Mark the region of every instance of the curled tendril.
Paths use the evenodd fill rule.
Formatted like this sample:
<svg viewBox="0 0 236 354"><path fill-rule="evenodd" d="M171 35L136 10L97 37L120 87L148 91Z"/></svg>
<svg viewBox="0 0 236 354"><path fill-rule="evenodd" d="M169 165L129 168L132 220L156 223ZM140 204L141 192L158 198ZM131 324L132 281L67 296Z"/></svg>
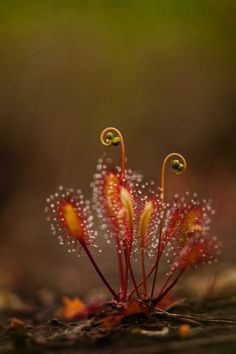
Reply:
<svg viewBox="0 0 236 354"><path fill-rule="evenodd" d="M187 168L187 164L185 159L182 155L181 157L182 158L182 162L178 159L176 159L172 160L172 168L175 170L176 174L180 174Z"/></svg>
<svg viewBox="0 0 236 354"><path fill-rule="evenodd" d="M176 174L180 174L185 171L187 167L187 163L185 159L181 154L173 152L168 155L167 155L163 162L162 166L161 177L161 187L162 191L161 204L161 215L159 233L157 256L155 265L155 269L153 281L151 295L151 299L153 296L156 284L157 276L158 269L161 251L162 231L163 227L163 223L164 215L163 217L165 198L165 177L166 167L167 163L170 159L175 157L176 158L172 160L172 168L175 170Z"/></svg>
<svg viewBox="0 0 236 354"><path fill-rule="evenodd" d="M109 128L104 129L101 134L100 136L100 140L102 144L106 146L113 145L113 146L116 145L120 144L122 137L120 132L118 129L111 127L107 127Z"/></svg>
<svg viewBox="0 0 236 354"><path fill-rule="evenodd" d="M163 162L162 166L161 179L162 197L162 203L164 203L165 185L165 175L167 162L172 158L174 157L176 158L172 160L172 167L175 171L176 174L180 174L185 171L187 167L187 163L186 160L181 154L173 152L168 155L167 155Z"/></svg>
<svg viewBox="0 0 236 354"><path fill-rule="evenodd" d="M125 175L126 164L125 145L123 137L120 131L116 128L112 127L108 127L101 132L100 139L101 143L105 146L109 146L111 145L116 146L120 144L121 144L121 176L122 180L124 179Z"/></svg>

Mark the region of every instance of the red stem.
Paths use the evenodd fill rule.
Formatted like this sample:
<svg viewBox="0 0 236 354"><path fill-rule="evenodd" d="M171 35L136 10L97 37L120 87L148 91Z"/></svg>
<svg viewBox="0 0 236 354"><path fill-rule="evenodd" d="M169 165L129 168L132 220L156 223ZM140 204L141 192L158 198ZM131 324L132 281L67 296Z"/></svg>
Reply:
<svg viewBox="0 0 236 354"><path fill-rule="evenodd" d="M146 280L148 279L153 272L155 268L155 265L153 265L153 266L149 272L146 276ZM133 295L135 293L136 289L134 288L130 293L128 297L130 299ZM136 286L138 290L142 285L143 283L143 280L141 280Z"/></svg>
<svg viewBox="0 0 236 354"><path fill-rule="evenodd" d="M127 233L129 234L130 232L130 237L128 238L128 242L126 241L124 241L124 254L126 263L125 276L125 284L124 289L125 287L124 294L124 299L126 299L128 290L128 281L129 271L131 268L131 260L130 262L132 248L133 236L133 226L131 223L130 228L131 229L127 228ZM134 274L132 278L134 281ZM133 283L136 284L136 282Z"/></svg>
<svg viewBox="0 0 236 354"><path fill-rule="evenodd" d="M147 280L151 275L155 269L156 265L156 261L155 263L152 267L149 272L146 276L145 279ZM137 285L137 289L138 289L142 286L143 282L143 280L141 280ZM131 298L135 291L135 289L133 289L129 295L129 298Z"/></svg>
<svg viewBox="0 0 236 354"><path fill-rule="evenodd" d="M146 276L145 261L144 249L142 246L141 251L141 260L142 272L142 276L143 286L144 296L147 297L147 287Z"/></svg>
<svg viewBox="0 0 236 354"><path fill-rule="evenodd" d="M158 296L163 292L171 278L173 274L172 273L170 274L169 275L161 288L159 292Z"/></svg>
<svg viewBox="0 0 236 354"><path fill-rule="evenodd" d="M119 297L118 296L112 288L108 282L103 275L96 263L87 246L85 243L81 244L81 245L86 253L91 262L95 269L98 274L105 285L112 295L116 301L119 301Z"/></svg>
<svg viewBox="0 0 236 354"><path fill-rule="evenodd" d="M124 274L123 261L122 257L121 248L118 235L116 233L115 239L116 237L116 245L118 261L119 272L120 280L120 288L122 293L122 297L124 295L124 291L125 283Z"/></svg>
<svg viewBox="0 0 236 354"><path fill-rule="evenodd" d="M124 294L124 298L125 300L127 296L128 286L128 275L130 267L130 253L127 246L125 245L124 253L126 265L125 273L125 277Z"/></svg>
<svg viewBox="0 0 236 354"><path fill-rule="evenodd" d="M134 286L134 290L133 293L136 292L138 297L140 297L140 292L139 294L138 286L136 282L132 267L130 259L130 255L131 253L129 250L129 256L127 255L127 251L125 248L124 252L126 263L126 289L124 298L126 301L128 289L128 272L130 272L131 278ZM130 299L130 296L129 297Z"/></svg>
<svg viewBox="0 0 236 354"><path fill-rule="evenodd" d="M167 294L174 286L180 278L183 273L185 269L186 268L182 269L173 282L161 293L154 299L153 298L152 305L155 307Z"/></svg>
<svg viewBox="0 0 236 354"><path fill-rule="evenodd" d="M131 263L130 262L130 273L134 286L134 292L136 292L138 297L140 297L140 295L137 284L135 278L132 267Z"/></svg>
<svg viewBox="0 0 236 354"><path fill-rule="evenodd" d="M160 221L160 230L158 246L157 258L155 263L154 268L155 269L153 281L151 293L151 298L152 298L154 293L156 282L157 275L159 266L159 263L161 255L161 247L162 231L162 218Z"/></svg>

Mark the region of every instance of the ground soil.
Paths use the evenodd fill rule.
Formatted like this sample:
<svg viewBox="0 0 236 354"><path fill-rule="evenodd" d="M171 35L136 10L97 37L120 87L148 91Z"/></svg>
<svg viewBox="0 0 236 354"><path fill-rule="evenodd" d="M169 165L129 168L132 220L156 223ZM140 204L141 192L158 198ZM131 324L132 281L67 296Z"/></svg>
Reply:
<svg viewBox="0 0 236 354"><path fill-rule="evenodd" d="M70 354L84 353L95 354L110 354L123 353L134 354L183 353L181 352L195 354L202 353L213 354L222 353L236 353L236 297L221 299L190 303L184 303L166 313L157 311L150 316L139 314L124 317L119 325L106 327L102 326L99 316L84 320L79 320L70 322L53 317L53 310L45 308L36 311L12 312L7 311L2 314L2 323L0 331L0 353L15 353L19 354L42 353L49 354L53 353ZM20 319L24 322L9 319L14 317Z"/></svg>

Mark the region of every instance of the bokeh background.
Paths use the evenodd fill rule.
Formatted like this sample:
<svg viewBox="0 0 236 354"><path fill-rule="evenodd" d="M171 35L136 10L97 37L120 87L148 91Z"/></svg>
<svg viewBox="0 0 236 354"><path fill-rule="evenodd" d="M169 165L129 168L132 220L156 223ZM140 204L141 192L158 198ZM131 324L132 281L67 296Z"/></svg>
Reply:
<svg viewBox="0 0 236 354"><path fill-rule="evenodd" d="M1 224L0 243L0 288L22 289L26 292L45 287L57 289L64 294L82 294L101 284L86 259L73 256L60 246L50 232L44 213L45 198L61 184L82 189L87 199L91 197L90 186L98 157L105 151L98 140L101 130L108 126L115 126L122 131L126 140L129 166L159 183L161 163L166 154L176 150L183 153L188 160L189 168L183 176L177 177L170 172L168 176L168 197L185 191L198 192L200 197L213 197L216 213L211 230L224 242L222 258L215 271L219 271L235 264L236 160L235 126L236 104L236 29L235 25L236 1L218 0L100 1L22 0L22 1L0 1L0 220ZM114 280L116 270L113 258L103 255L100 260L109 277ZM119 148L105 150L119 163Z"/></svg>

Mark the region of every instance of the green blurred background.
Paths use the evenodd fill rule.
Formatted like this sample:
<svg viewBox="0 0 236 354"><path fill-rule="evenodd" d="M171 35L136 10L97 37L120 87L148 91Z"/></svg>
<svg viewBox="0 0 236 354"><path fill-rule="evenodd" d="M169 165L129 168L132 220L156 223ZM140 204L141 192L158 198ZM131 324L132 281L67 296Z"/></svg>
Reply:
<svg viewBox="0 0 236 354"><path fill-rule="evenodd" d="M216 215L212 230L225 244L219 269L235 261L236 162L235 153L236 28L235 24L236 4L234 0L219 0L93 1L11 1L0 2L0 211L1 229L0 240L0 286L5 287L18 287L35 288L48 285L59 288L63 292L82 293L100 284L85 258L78 259L68 254L51 235L43 213L46 196L55 191L59 184L82 188L87 198L91 197L90 185L97 159L105 151L99 142L99 134L106 126L115 126L122 131L126 139L129 166L159 183L161 162L167 153L177 150L185 155L190 167L183 177L168 174L168 196L186 191L199 192L200 197L211 197L215 200ZM100 259L111 278L115 275L114 261L104 256ZM119 162L119 149L106 149L115 160Z"/></svg>

